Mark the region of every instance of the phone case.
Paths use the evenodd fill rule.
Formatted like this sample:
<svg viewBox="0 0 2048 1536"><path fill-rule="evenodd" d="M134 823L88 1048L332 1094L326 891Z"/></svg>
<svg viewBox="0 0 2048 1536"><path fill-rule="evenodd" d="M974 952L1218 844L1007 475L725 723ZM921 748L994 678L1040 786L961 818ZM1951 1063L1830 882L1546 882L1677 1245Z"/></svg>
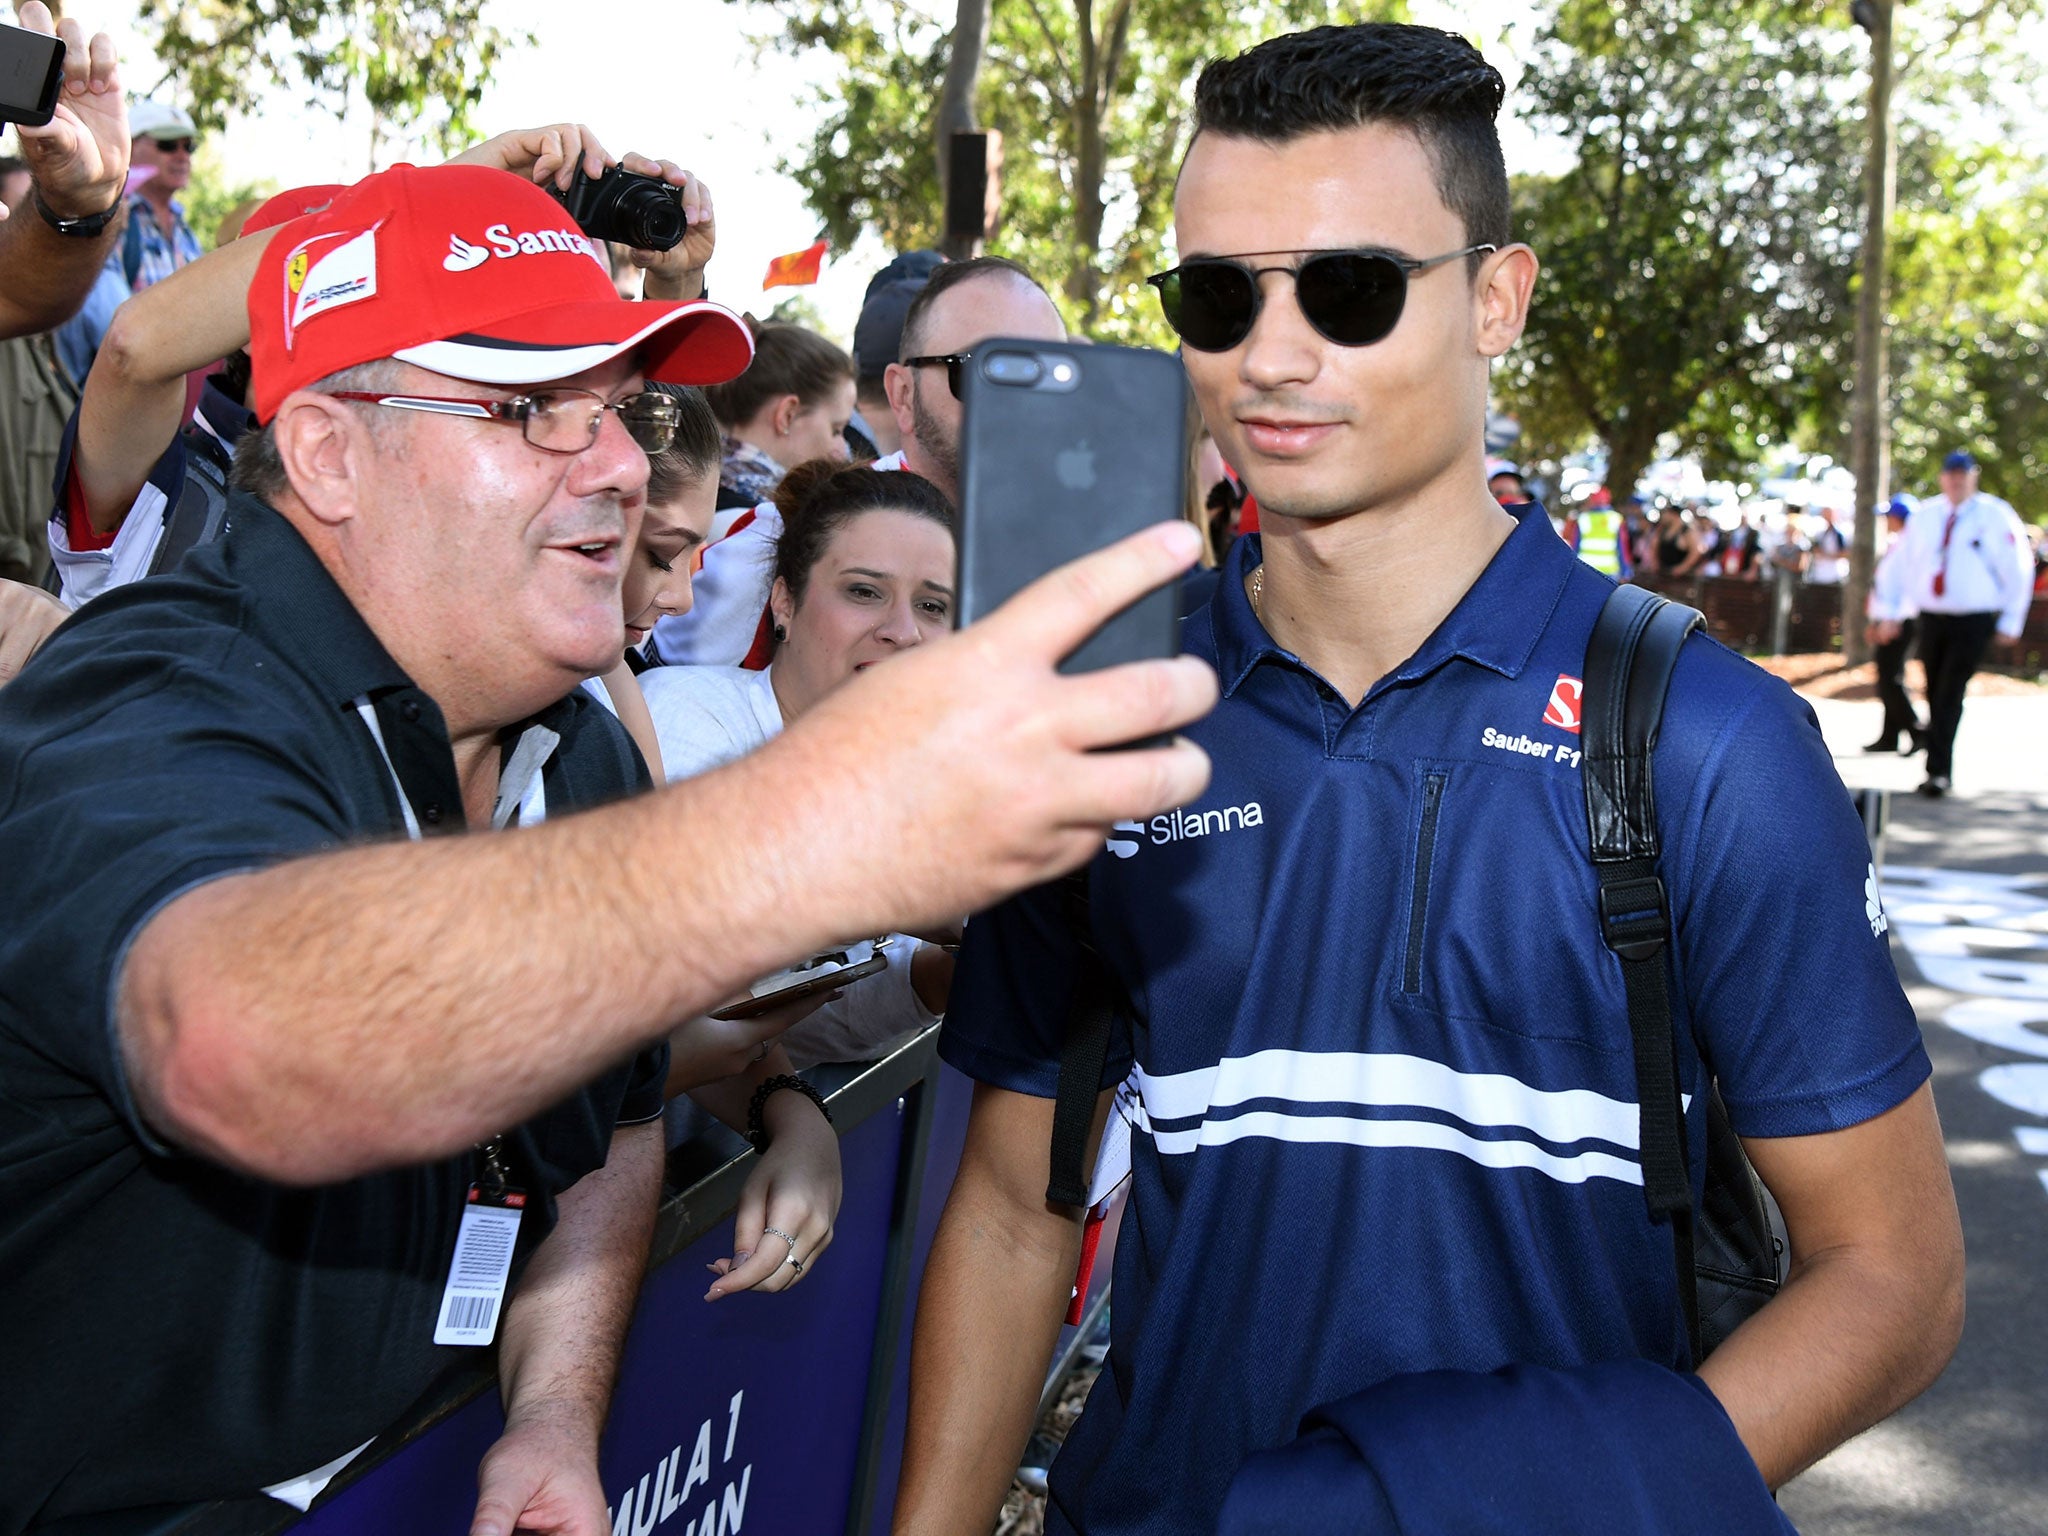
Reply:
<svg viewBox="0 0 2048 1536"><path fill-rule="evenodd" d="M23 28L0 23L0 122L40 128L52 121L61 89L66 51L59 39Z"/></svg>
<svg viewBox="0 0 2048 1536"><path fill-rule="evenodd" d="M1039 576L1146 526L1183 516L1188 455L1186 381L1179 360L1163 352L1102 345L995 339L979 343L962 371L964 417L957 609L963 625L984 616ZM1110 621L1063 663L1069 673L1175 654L1178 649L1178 584L1168 583Z"/></svg>
<svg viewBox="0 0 2048 1536"><path fill-rule="evenodd" d="M767 1010L829 991L876 974L886 969L888 941L864 941L850 950L868 949L870 953L857 961L847 952L836 952L836 956L818 956L801 968L774 975L756 984L754 995L711 1013L709 1017L727 1021L753 1018ZM829 958L842 958L853 963L837 964L829 971L817 972L813 969ZM786 980L788 985L775 985Z"/></svg>

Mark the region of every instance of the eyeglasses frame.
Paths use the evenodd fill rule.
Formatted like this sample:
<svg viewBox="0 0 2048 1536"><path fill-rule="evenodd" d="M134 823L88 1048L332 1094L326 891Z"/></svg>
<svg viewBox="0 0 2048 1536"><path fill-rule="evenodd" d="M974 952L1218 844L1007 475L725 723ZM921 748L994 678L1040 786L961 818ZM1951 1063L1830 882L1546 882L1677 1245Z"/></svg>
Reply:
<svg viewBox="0 0 2048 1536"><path fill-rule="evenodd" d="M594 447L601 432L604 411L618 411L629 436L648 454L661 452L672 442L680 414L669 397L656 390L644 389L612 402L593 391L565 386L516 395L504 400L432 396L401 392L332 391L332 398L393 408L477 419L490 419L521 425L523 440L540 451L570 457ZM541 396L580 395L599 403L599 413L593 416L589 440L579 448L556 448L533 441L526 427ZM623 415L626 405L652 397L667 404L668 442L650 448L634 436Z"/></svg>
<svg viewBox="0 0 2048 1536"><path fill-rule="evenodd" d="M901 366L912 368L941 364L947 368L948 389L956 400L961 400L961 368L976 355L971 352L964 352L921 356L905 359Z"/></svg>

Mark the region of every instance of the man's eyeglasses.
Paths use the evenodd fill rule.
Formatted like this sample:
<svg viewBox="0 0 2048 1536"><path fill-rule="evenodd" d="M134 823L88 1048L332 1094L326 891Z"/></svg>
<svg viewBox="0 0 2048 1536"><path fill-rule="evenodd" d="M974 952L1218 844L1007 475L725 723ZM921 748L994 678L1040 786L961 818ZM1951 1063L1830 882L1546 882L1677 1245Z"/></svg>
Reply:
<svg viewBox="0 0 2048 1536"><path fill-rule="evenodd" d="M166 154L179 152L192 153L195 147L195 142L191 137L172 139L156 139L152 141L160 151Z"/></svg>
<svg viewBox="0 0 2048 1536"><path fill-rule="evenodd" d="M615 411L631 438L648 454L660 453L672 443L681 412L674 398L657 391L643 391L611 403L593 392L570 388L553 388L496 400L337 390L331 397L399 409L519 423L527 442L546 452L575 455L591 447L598 437L605 411Z"/></svg>
<svg viewBox="0 0 2048 1536"><path fill-rule="evenodd" d="M912 368L942 364L946 369L949 390L956 400L962 399L962 368L974 355L970 352L922 356L905 359L903 366Z"/></svg>
<svg viewBox="0 0 2048 1536"><path fill-rule="evenodd" d="M1187 347L1208 353L1235 349L1250 335L1264 302L1259 279L1268 272L1289 272L1295 279L1296 303L1316 332L1344 347L1376 344L1393 332L1403 312L1409 279L1455 260L1497 250L1493 244L1480 244L1433 258L1415 259L1375 250L1308 251L1296 266L1256 267L1251 258L1294 253L1264 252L1235 257L1198 258L1145 279L1159 291L1165 317Z"/></svg>

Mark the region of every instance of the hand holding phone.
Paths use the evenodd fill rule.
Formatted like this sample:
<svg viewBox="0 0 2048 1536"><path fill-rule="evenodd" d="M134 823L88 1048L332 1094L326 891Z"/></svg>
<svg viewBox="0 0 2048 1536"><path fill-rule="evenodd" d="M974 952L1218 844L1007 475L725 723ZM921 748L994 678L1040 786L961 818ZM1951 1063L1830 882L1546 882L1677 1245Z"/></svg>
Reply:
<svg viewBox="0 0 2048 1536"><path fill-rule="evenodd" d="M103 32L88 40L77 20L54 23L43 0L29 0L20 7L20 27L0 27L0 119L17 123L22 156L28 162L38 196L59 218L84 218L107 211L122 195L130 157L128 118L113 41ZM49 74L53 58L56 74L54 85Z"/></svg>

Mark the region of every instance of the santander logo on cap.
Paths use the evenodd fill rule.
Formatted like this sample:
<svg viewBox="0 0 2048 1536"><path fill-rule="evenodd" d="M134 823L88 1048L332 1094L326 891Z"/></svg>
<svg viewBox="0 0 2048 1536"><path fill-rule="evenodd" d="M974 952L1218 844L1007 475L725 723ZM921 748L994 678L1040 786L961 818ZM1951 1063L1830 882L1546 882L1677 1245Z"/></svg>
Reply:
<svg viewBox="0 0 2048 1536"><path fill-rule="evenodd" d="M735 378L752 360L752 337L738 316L708 301L624 301L613 286L605 253L587 235L567 224L564 209L532 182L501 170L453 165L425 169L401 165L364 179L287 224L264 253L249 292L252 407L259 421L271 421L286 397L356 365L389 358L468 383L515 388L571 378L628 355L648 381L702 386Z"/></svg>

